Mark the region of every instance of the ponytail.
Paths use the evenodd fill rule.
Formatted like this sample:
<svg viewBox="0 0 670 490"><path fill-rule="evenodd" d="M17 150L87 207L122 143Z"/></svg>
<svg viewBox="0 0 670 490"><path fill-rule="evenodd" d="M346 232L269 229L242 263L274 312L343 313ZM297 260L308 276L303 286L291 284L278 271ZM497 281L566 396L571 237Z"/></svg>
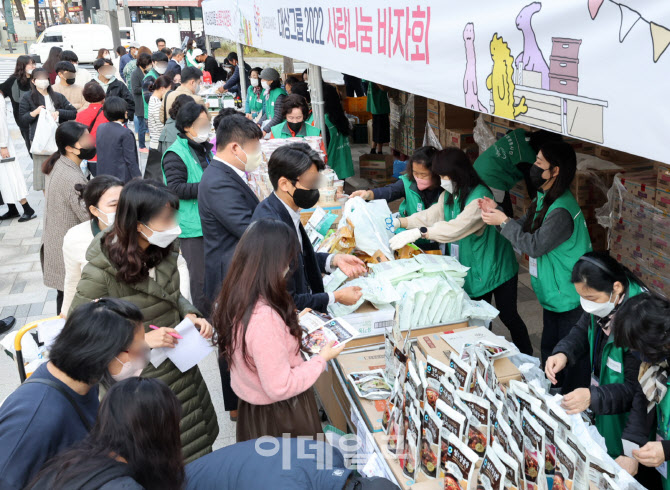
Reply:
<svg viewBox="0 0 670 490"><path fill-rule="evenodd" d="M51 155L48 159L43 162L41 169L43 174L47 175L51 174L50 173L53 169L55 165L55 164L60 157L61 155L59 151L57 151Z"/></svg>

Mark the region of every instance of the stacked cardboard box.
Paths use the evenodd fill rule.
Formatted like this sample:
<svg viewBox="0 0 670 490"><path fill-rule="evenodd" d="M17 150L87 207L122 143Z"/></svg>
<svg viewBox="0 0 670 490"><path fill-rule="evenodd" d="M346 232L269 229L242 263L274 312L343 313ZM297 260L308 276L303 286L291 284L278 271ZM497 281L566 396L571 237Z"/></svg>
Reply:
<svg viewBox="0 0 670 490"><path fill-rule="evenodd" d="M359 119L359 124L366 124L368 120L371 120L372 116L367 110L367 97L363 96L364 97L347 97L342 100L342 104L345 112L354 116Z"/></svg>
<svg viewBox="0 0 670 490"><path fill-rule="evenodd" d="M436 136L439 140L442 147L457 147L464 150L474 160L478 154L478 147L474 141L473 136L473 131L476 112L432 99L427 100L427 121Z"/></svg>
<svg viewBox="0 0 670 490"><path fill-rule="evenodd" d="M360 177L366 179L375 181L375 186L376 188L381 181L381 186L396 180L392 178L394 157L391 155L378 155L364 154L359 157Z"/></svg>
<svg viewBox="0 0 670 490"><path fill-rule="evenodd" d="M391 148L405 155L411 155L415 149L423 145L423 140L427 118L427 100L423 97L401 92L390 99L390 112Z"/></svg>
<svg viewBox="0 0 670 490"><path fill-rule="evenodd" d="M446 147L454 147L463 150L473 164L479 155L479 148L474 138L473 128L463 128L459 129L447 129L442 132L440 139Z"/></svg>

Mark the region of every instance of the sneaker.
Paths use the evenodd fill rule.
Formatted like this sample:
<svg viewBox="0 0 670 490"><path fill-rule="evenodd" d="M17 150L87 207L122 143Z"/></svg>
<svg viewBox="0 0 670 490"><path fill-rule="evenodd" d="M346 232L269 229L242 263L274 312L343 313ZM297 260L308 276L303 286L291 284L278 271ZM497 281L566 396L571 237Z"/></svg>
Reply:
<svg viewBox="0 0 670 490"><path fill-rule="evenodd" d="M149 149L147 148L141 148L140 147L139 152L146 153L150 152L149 151Z"/></svg>
<svg viewBox="0 0 670 490"><path fill-rule="evenodd" d="M18 212L19 211L11 212L9 211L2 215L0 215L0 220L12 219L20 216Z"/></svg>
<svg viewBox="0 0 670 490"><path fill-rule="evenodd" d="M36 218L38 216L34 212L30 214L29 213L25 213L19 218L18 222L24 222L29 221Z"/></svg>

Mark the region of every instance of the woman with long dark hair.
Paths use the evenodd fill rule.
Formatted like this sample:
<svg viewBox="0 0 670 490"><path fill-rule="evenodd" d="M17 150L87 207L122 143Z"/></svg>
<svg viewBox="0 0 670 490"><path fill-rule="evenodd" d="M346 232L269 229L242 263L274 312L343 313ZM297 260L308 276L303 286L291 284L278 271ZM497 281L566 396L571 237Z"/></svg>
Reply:
<svg viewBox="0 0 670 490"><path fill-rule="evenodd" d="M159 139L164 126L160 119L160 110L163 99L167 92L175 88L170 77L166 75L160 75L154 82L149 85L149 90L151 93L148 109L148 117L147 121L148 125L150 139L149 146L149 153L144 174L144 178L152 178L160 181L163 179L161 167L161 163L162 153L158 151L159 143Z"/></svg>
<svg viewBox="0 0 670 490"><path fill-rule="evenodd" d="M31 84L31 92L23 94L19 108L19 112L22 124L29 128L29 137L31 141L34 137L40 112L46 109L56 122L61 123L75 119L77 114L76 110L63 94L54 92L48 80L48 72L43 68L37 68L32 71ZM41 166L50 156L33 154L33 190L44 190L44 173Z"/></svg>
<svg viewBox="0 0 670 490"><path fill-rule="evenodd" d="M434 156L431 170L440 176L443 192L436 204L426 210L395 220L394 226L408 229L392 237L390 244L393 249L398 249L421 238L449 244L449 254L470 268L464 286L466 293L475 300L485 299L489 303L494 295L500 312L500 319L509 330L513 341L522 353L532 355L532 347L526 326L517 311L518 264L510 243L501 236L494 227L485 225L478 200L493 197L489 188L485 186L475 171L466 154L461 149L447 148Z"/></svg>
<svg viewBox="0 0 670 490"><path fill-rule="evenodd" d="M179 428L181 407L177 398L162 381L133 377L113 385L100 404L96 421L89 435L74 447L52 459L40 472L27 488L31 490L50 489L115 488L158 490L181 490L184 483L184 466L179 435Z"/></svg>
<svg viewBox="0 0 670 490"><path fill-rule="evenodd" d="M36 67L34 60L29 55L20 55L16 61L14 73L7 78L0 86L0 91L4 97L9 97L12 105L14 118L20 130L28 151L30 151L30 138L28 126L22 123L19 113L19 106L22 96L31 90L30 78L32 77L32 73Z"/></svg>
<svg viewBox="0 0 670 490"><path fill-rule="evenodd" d="M299 245L295 230L280 221L264 219L251 223L239 242L217 300L213 320L218 336L218 346L231 369L231 385L238 397L237 443L263 436L280 437L288 433L290 437L313 436L322 432L315 398L311 388L325 368L328 361L339 355L344 346L334 347L332 341L309 361L304 361L301 352L301 329L293 300L287 289L286 275L297 264Z"/></svg>
<svg viewBox="0 0 670 490"><path fill-rule="evenodd" d="M49 76L49 82L52 86L56 81L56 66L60 60L60 55L63 51L63 48L59 48L58 46L53 46L49 51L49 55L46 60L42 66L46 71Z"/></svg>
<svg viewBox="0 0 670 490"><path fill-rule="evenodd" d="M86 185L86 180L80 168L81 161L95 155L95 148L86 127L80 123L68 121L57 128L55 138L58 150L44 162L42 170L46 176L44 222L42 259L44 284L57 290L57 314L60 314L64 298L65 268L62 250L64 237L71 228L89 219L88 212L75 189L76 185Z"/></svg>
<svg viewBox="0 0 670 490"><path fill-rule="evenodd" d="M212 327L180 292L180 275L178 267L179 244L176 240L181 232L176 220L179 198L163 184L153 180L135 179L125 185L119 198L113 227L95 237L87 252L88 263L84 267L70 311L83 303L102 297L124 298L138 305L143 312L146 342L151 348L172 347L179 341L170 334L183 319L188 318L200 331L200 335L209 340L212 336ZM218 423L207 387L197 365L183 373L167 358L156 368L151 364L143 370L142 377L158 378L166 382L182 402L182 443L186 460L192 460L209 452L218 434ZM152 330L151 325L161 328Z"/></svg>
<svg viewBox="0 0 670 490"><path fill-rule="evenodd" d="M571 282L572 269L580 257L592 250L591 243L583 214L569 188L576 173L576 155L574 149L566 142L549 142L542 146L529 176L534 187L539 191L526 216L516 221L497 209L493 199L485 199L482 203L482 217L485 223L501 227L501 234L516 248L530 257L529 269L533 288L543 309L543 328L541 344L541 357L543 364L550 355L558 342L565 337L583 314L580 304L580 297ZM583 380L578 376L566 375L563 385L558 379L558 384L567 393L581 386ZM576 372L583 372L585 368L579 367Z"/></svg>
<svg viewBox="0 0 670 490"><path fill-rule="evenodd" d="M62 330L49 348L49 361L40 365L27 380L14 391L0 407L0 488L22 489L48 460L85 438L95 422L99 403L99 382L106 386L138 374L148 361L143 334L141 311L128 301L106 298L102 298L82 305L69 316Z"/></svg>

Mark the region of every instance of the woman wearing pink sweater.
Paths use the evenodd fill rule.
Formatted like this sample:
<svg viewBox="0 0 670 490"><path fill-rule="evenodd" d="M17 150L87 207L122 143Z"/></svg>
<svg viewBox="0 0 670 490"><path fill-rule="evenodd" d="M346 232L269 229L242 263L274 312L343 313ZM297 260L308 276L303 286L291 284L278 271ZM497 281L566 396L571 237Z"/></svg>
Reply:
<svg viewBox="0 0 670 490"><path fill-rule="evenodd" d="M240 442L265 436L282 437L315 436L322 431L316 400L311 388L325 368L328 361L338 356L345 346L335 348L332 342L307 362L301 355L301 331L293 300L287 289L285 277L290 269L296 262L299 246L295 230L280 221L265 219L251 224L238 244L230 267L218 298L213 318L213 324L218 333L219 348L228 362L231 372L231 386L239 398L236 440Z"/></svg>

